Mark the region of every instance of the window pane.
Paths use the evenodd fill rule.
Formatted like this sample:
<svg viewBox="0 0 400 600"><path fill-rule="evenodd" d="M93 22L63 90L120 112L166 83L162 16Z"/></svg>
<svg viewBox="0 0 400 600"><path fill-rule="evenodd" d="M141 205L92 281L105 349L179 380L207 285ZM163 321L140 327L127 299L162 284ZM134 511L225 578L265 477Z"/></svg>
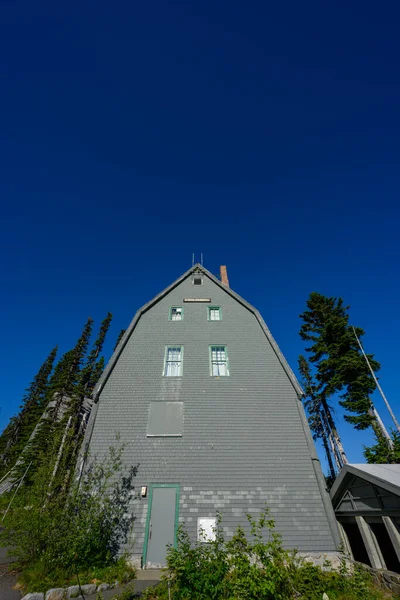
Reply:
<svg viewBox="0 0 400 600"><path fill-rule="evenodd" d="M168 362L167 365L166 372L166 376L179 376L180 372L180 363L176 362Z"/></svg>
<svg viewBox="0 0 400 600"><path fill-rule="evenodd" d="M172 307L171 310L171 320L175 321L179 321L182 320L182 308L180 307Z"/></svg>
<svg viewBox="0 0 400 600"><path fill-rule="evenodd" d="M216 362L212 364L212 372L213 376L226 376L227 372L226 363L218 362Z"/></svg>
<svg viewBox="0 0 400 600"><path fill-rule="evenodd" d="M211 372L213 376L229 376L227 361L226 352L225 347L211 347Z"/></svg>
<svg viewBox="0 0 400 600"><path fill-rule="evenodd" d="M167 349L165 371L165 376L181 376L181 366L182 362L181 355L182 357L181 347L168 347Z"/></svg>
<svg viewBox="0 0 400 600"><path fill-rule="evenodd" d="M210 308L209 310L210 320L220 320L220 311L219 307L214 307L216 308Z"/></svg>

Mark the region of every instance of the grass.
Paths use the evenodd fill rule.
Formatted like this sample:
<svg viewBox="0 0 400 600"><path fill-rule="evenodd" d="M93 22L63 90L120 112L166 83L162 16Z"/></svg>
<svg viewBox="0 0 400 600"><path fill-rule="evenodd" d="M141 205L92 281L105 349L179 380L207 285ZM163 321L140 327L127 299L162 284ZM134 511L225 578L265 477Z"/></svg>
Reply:
<svg viewBox="0 0 400 600"><path fill-rule="evenodd" d="M57 587L64 588L80 584L81 585L92 583L107 583L111 584L117 581L121 584L127 583L135 578L135 570L127 564L125 558L120 558L115 564L105 567L94 567L78 574L71 575L67 570L61 569L56 569L51 572L46 571L39 561L29 567L25 567L20 576L18 582L21 585L24 592L46 592L48 589ZM17 569L19 565L14 565Z"/></svg>

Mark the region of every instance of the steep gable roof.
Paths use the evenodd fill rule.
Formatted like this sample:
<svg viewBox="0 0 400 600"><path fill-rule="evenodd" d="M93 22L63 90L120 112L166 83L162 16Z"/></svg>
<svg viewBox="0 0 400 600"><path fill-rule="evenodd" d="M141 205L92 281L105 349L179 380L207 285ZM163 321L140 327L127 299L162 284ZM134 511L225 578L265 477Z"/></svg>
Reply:
<svg viewBox="0 0 400 600"><path fill-rule="evenodd" d="M346 488L355 476L359 477L372 484L382 488L393 494L400 496L400 465L384 464L379 465L361 464L346 464L342 469L333 486L330 492L331 499L334 506L339 502Z"/></svg>
<svg viewBox="0 0 400 600"><path fill-rule="evenodd" d="M303 395L302 389L293 372L282 353L258 310L256 309L235 292L225 285L217 278L200 264L196 264L183 274L174 282L138 310L116 348L107 365L95 388L94 395L95 402L97 402L99 396L117 361L142 315L169 293L194 272L201 272L222 289L250 311L254 314L283 368L291 382L296 392L299 396Z"/></svg>

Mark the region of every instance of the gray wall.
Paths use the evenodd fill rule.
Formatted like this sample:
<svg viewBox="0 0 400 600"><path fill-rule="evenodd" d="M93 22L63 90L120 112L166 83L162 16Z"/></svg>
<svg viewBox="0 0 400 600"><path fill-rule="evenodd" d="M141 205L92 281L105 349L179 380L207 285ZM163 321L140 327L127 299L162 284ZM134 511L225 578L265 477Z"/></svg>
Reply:
<svg viewBox="0 0 400 600"><path fill-rule="evenodd" d="M114 442L116 430L121 434L121 440L129 444L126 454L127 462L140 464L137 480L138 487L152 483L180 483L180 521L184 521L192 535L196 536L197 516L214 516L217 509L222 512L225 531L230 537L239 523L244 524L247 511L255 514L267 503L287 547L297 547L301 551L333 551L335 546L315 474L307 439L300 415L297 395L255 316L205 275L203 287L193 286L190 276L142 316L101 393L90 446L91 454L102 456L108 446ZM185 406L182 438L146 438L150 402L182 401ZM230 377L215 379L209 375L209 344L227 345L230 365ZM162 378L165 345L182 344L184 348L183 376L179 378ZM135 506L136 516L133 553L141 555L143 543L147 510L147 499L140 499ZM210 297L213 304L222 306L223 320L219 322L207 322L207 304L182 304L183 297ZM168 312L171 305L184 306L184 319L181 323L168 321Z"/></svg>

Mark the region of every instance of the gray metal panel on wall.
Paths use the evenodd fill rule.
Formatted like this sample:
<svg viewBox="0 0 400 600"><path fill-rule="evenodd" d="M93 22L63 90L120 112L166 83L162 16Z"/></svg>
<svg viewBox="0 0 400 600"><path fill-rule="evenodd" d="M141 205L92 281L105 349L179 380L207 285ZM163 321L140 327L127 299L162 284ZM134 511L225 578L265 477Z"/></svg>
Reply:
<svg viewBox="0 0 400 600"><path fill-rule="evenodd" d="M333 551L336 545L318 483L318 472L314 471L305 424L302 420L296 388L272 342L266 335L253 309L247 307L205 274L203 286L192 286L191 277L184 279L142 314L103 383L90 444L91 454L103 455L107 447L114 442L117 430L127 445L125 456L126 464L139 464L138 486L161 482L179 482L181 486L180 515L194 539L197 533L197 517L213 516L220 509L227 535L231 536L238 523L245 524L247 511L256 514L267 503L287 546L304 551ZM146 436L150 402L183 402L185 418L183 437L150 438ZM183 377L163 377L164 352L167 345L184 345ZM209 345L226 345L229 354L230 377L210 377ZM147 499L140 499L136 503L135 553L141 553L147 512ZM223 320L207 321L207 303L183 303L183 298L210 297L212 305L222 306ZM168 320L169 306L184 306L183 321Z"/></svg>
<svg viewBox="0 0 400 600"><path fill-rule="evenodd" d="M150 436L182 436L183 418L183 402L151 402L150 405L148 422L147 435Z"/></svg>

